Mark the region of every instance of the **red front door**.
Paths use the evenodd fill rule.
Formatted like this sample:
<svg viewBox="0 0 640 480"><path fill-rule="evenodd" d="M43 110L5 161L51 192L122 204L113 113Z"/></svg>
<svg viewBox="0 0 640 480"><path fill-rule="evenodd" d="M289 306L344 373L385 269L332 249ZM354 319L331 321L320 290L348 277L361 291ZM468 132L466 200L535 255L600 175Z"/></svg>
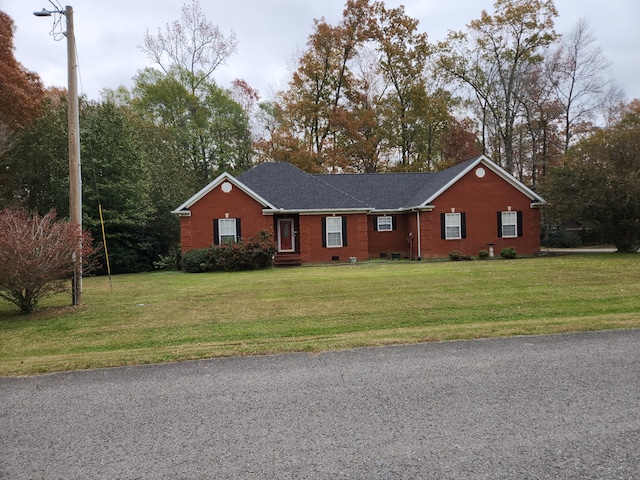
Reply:
<svg viewBox="0 0 640 480"><path fill-rule="evenodd" d="M283 252L291 252L295 251L294 227L294 223L293 219L278 219L278 251Z"/></svg>

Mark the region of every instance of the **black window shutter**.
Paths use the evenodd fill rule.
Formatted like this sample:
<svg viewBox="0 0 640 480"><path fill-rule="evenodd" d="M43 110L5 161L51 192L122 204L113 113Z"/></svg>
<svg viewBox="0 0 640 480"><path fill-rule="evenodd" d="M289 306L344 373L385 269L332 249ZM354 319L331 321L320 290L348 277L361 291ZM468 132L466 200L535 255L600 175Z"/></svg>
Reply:
<svg viewBox="0 0 640 480"><path fill-rule="evenodd" d="M446 239L446 226L445 213L441 213L440 215L441 229L441 239Z"/></svg>
<svg viewBox="0 0 640 480"><path fill-rule="evenodd" d="M397 218L398 217L394 216L392 218L392 230L397 230Z"/></svg>
<svg viewBox="0 0 640 480"><path fill-rule="evenodd" d="M521 211L517 211L517 236L522 238L523 234L523 212Z"/></svg>
<svg viewBox="0 0 640 480"><path fill-rule="evenodd" d="M325 248L327 247L326 237L327 233L326 228L326 218L324 217L323 216L321 220L322 222L322 247Z"/></svg>
<svg viewBox="0 0 640 480"><path fill-rule="evenodd" d="M374 231L378 231L378 217L373 217L373 229Z"/></svg>
<svg viewBox="0 0 640 480"><path fill-rule="evenodd" d="M347 217L343 215L342 220L342 246L345 247L347 246Z"/></svg>
<svg viewBox="0 0 640 480"><path fill-rule="evenodd" d="M239 241L240 241L241 237L241 220L242 219L238 218L235 220L236 226L236 240Z"/></svg>
<svg viewBox="0 0 640 480"><path fill-rule="evenodd" d="M461 238L465 239L467 237L466 228L466 213L460 213L461 231Z"/></svg>
<svg viewBox="0 0 640 480"><path fill-rule="evenodd" d="M218 219L214 219L213 222L213 244L215 245L219 245L219 228Z"/></svg>
<svg viewBox="0 0 640 480"><path fill-rule="evenodd" d="M497 233L499 238L503 237L502 236L502 212L498 211L500 212L497 212Z"/></svg>

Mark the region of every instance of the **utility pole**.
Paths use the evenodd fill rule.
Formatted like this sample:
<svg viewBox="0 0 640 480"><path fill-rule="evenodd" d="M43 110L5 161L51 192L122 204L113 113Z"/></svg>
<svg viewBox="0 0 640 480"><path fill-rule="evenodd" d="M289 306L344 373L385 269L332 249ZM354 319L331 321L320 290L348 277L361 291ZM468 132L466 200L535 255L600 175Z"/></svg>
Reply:
<svg viewBox="0 0 640 480"><path fill-rule="evenodd" d="M81 305L82 301L82 193L79 124L78 90L77 81L77 59L74 29L73 10L72 6L66 6L64 11L60 10L51 11L44 9L38 12L34 12L35 16L42 17L57 14L66 16L66 30L67 52L68 86L67 98L68 116L69 186L69 207L70 223L76 227L79 238L74 258L74 273L72 281L72 306Z"/></svg>
<svg viewBox="0 0 640 480"><path fill-rule="evenodd" d="M68 144L69 154L70 220L71 224L76 226L79 236L79 245L76 253L74 275L72 283L72 305L82 305L82 197L79 122L78 90L77 81L77 60L74 30L73 11L72 6L66 6L65 14L66 19L68 81Z"/></svg>

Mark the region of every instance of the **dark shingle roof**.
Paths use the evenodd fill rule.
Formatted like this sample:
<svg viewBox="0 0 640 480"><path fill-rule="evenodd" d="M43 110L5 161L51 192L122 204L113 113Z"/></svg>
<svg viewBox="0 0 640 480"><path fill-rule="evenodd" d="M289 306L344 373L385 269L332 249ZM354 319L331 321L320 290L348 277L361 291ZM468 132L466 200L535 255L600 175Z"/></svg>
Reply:
<svg viewBox="0 0 640 480"><path fill-rule="evenodd" d="M393 173L371 174L309 174L288 163L263 163L239 176L238 180L277 208L288 210L359 209L395 210L419 206L450 182L466 168L477 159L471 159L441 172L433 173Z"/></svg>
<svg viewBox="0 0 640 480"><path fill-rule="evenodd" d="M422 187L429 178L436 174L430 173L382 173L380 174L334 174L318 175L317 178L339 190L348 191L354 196L360 199L370 207L377 209L400 209L407 206L409 202Z"/></svg>
<svg viewBox="0 0 640 480"><path fill-rule="evenodd" d="M262 163L238 177L238 180L276 207L289 210L340 209L362 208L366 209L368 205L343 191L336 189L307 173L288 163Z"/></svg>

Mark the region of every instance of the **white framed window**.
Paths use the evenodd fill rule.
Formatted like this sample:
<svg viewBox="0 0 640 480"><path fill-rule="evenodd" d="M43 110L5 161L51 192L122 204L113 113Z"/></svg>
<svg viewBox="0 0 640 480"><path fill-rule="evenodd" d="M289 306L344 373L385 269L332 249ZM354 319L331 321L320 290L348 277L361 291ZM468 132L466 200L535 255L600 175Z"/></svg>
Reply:
<svg viewBox="0 0 640 480"><path fill-rule="evenodd" d="M326 217L326 246L330 248L331 247L343 247L342 217Z"/></svg>
<svg viewBox="0 0 640 480"><path fill-rule="evenodd" d="M502 237L505 238L513 237L517 237L518 233L517 224L518 226L517 211L502 211L501 214L501 221Z"/></svg>
<svg viewBox="0 0 640 480"><path fill-rule="evenodd" d="M381 217L377 217L377 230L380 231L392 231L393 229L393 218L389 216L385 216Z"/></svg>
<svg viewBox="0 0 640 480"><path fill-rule="evenodd" d="M461 213L445 213L445 239L462 239L461 228Z"/></svg>
<svg viewBox="0 0 640 480"><path fill-rule="evenodd" d="M218 219L219 245L229 244L236 243L237 241L236 218L226 219Z"/></svg>

